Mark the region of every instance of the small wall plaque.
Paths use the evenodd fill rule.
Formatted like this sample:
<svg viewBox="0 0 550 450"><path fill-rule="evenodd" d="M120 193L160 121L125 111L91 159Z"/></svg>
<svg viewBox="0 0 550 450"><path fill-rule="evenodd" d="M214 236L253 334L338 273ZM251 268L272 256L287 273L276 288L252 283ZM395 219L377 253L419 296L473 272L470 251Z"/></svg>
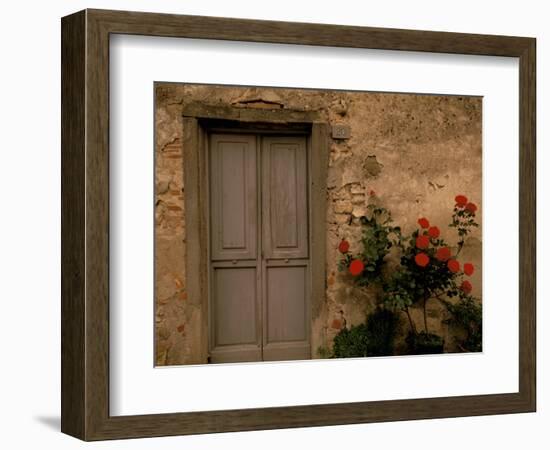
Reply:
<svg viewBox="0 0 550 450"><path fill-rule="evenodd" d="M333 125L332 128L331 134L333 139L349 139L351 134L350 127L346 125Z"/></svg>

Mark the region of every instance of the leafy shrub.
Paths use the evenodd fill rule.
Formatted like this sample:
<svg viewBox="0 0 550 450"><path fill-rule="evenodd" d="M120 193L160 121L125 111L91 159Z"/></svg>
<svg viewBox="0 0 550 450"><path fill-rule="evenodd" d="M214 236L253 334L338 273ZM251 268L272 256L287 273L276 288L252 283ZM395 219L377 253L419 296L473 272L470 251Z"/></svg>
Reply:
<svg viewBox="0 0 550 450"><path fill-rule="evenodd" d="M331 358L332 356L332 354L328 347L324 346L319 346L317 349L317 353L320 358L323 359Z"/></svg>
<svg viewBox="0 0 550 450"><path fill-rule="evenodd" d="M345 252L340 245L340 250L343 254L343 259L339 262L338 267L339 271L345 271L349 269L352 274L356 277L356 283L362 286L367 286L380 280L384 259L390 251L391 247L398 242L401 230L400 227L395 227L391 225L392 220L390 211L370 203L367 207L369 215L360 217L363 234L361 239L362 251L358 254L354 255L348 252L349 244L347 241L342 241L347 244Z"/></svg>
<svg viewBox="0 0 550 450"><path fill-rule="evenodd" d="M409 347L409 354L436 354L443 353L444 347L444 342L443 338L435 334L423 332L416 333L410 332L407 337L406 341Z"/></svg>
<svg viewBox="0 0 550 450"><path fill-rule="evenodd" d="M457 342L462 351L473 352L478 352L482 351L482 305L476 301L471 297L463 297L455 304L445 301L444 303L447 309L450 314L450 318L445 322L461 328L466 331L466 338Z"/></svg>
<svg viewBox="0 0 550 450"><path fill-rule="evenodd" d="M367 325L365 324L361 324L356 326L352 326L350 329L344 328L334 337L333 356L335 358L342 358L363 357L367 357L368 343L369 341Z"/></svg>

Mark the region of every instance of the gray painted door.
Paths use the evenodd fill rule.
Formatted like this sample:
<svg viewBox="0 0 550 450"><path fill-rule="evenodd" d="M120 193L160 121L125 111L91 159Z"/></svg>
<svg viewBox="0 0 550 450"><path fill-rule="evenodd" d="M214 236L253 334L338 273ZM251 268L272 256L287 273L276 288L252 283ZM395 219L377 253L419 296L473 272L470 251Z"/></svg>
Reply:
<svg viewBox="0 0 550 450"><path fill-rule="evenodd" d="M248 134L211 134L210 139L210 236L211 240L210 297L210 362L225 362L306 359L310 359L309 319L309 269L308 250L307 153L306 138L302 136L267 136Z"/></svg>

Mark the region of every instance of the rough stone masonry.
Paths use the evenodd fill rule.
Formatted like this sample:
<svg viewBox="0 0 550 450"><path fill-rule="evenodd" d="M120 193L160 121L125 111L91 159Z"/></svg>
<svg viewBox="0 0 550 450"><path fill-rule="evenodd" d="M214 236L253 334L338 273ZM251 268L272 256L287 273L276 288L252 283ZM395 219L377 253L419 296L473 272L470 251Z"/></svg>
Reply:
<svg viewBox="0 0 550 450"><path fill-rule="evenodd" d="M361 232L358 217L364 214L367 202L373 198L391 211L395 221L406 233L415 229L417 218L425 216L442 230L442 237L452 243L456 242L455 231L448 227L456 194L465 194L478 205L477 221L481 224L482 202L482 98L475 97L267 88L160 83L156 85L155 126L155 279L156 365L205 364L200 355L201 323L203 311L187 297L185 260L186 242L182 141L183 129L181 114L184 105L191 102L202 102L209 105L231 105L242 108L287 109L318 112L328 124L349 126L351 132L349 139L332 139L327 184L327 258L326 303L317 316L312 318L312 358L319 358L318 348L330 348L332 340L342 327L364 322L366 313L374 308L375 292L355 287L346 274L338 272L337 265L340 258L337 248L342 237L348 239L356 252ZM477 268L472 280L475 297L481 297L482 253L480 226L467 240L460 259L472 261ZM445 337L446 351L454 351L452 331L441 323L442 308L433 302L428 312L430 330ZM412 310L415 320L420 324L421 310ZM403 322L403 335L408 329Z"/></svg>

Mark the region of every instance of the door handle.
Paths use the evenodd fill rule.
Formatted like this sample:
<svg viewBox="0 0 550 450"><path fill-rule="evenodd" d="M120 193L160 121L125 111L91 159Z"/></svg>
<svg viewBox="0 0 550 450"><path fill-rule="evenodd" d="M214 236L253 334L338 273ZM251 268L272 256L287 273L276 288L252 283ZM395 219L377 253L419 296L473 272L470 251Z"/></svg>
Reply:
<svg viewBox="0 0 550 450"><path fill-rule="evenodd" d="M290 262L290 258L267 258L269 259L265 259L265 262L269 264L270 263L274 263L279 264L282 262L286 264L287 264Z"/></svg>

